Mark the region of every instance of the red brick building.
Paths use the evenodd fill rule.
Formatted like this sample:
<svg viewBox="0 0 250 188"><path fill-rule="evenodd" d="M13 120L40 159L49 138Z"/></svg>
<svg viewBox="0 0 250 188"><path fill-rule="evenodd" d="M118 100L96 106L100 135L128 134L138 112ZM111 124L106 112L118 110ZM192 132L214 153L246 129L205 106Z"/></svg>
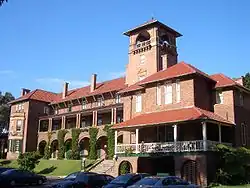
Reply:
<svg viewBox="0 0 250 188"><path fill-rule="evenodd" d="M50 142L52 153L51 158L57 158L58 144L57 131L61 129L67 129L68 131L65 137L65 144L71 143L71 128L78 128L82 129L79 139L79 147L87 156L89 149L89 137L88 128L93 126L98 128L97 140L99 157L103 157L106 152L107 136L103 129L105 124L114 124L115 134L115 148L116 160L113 173L118 174L120 164L124 161L130 162L132 172L167 173L180 176L192 182L204 185L213 178L216 162L216 158L213 151L216 144L221 143L237 146L246 146L250 143L249 134L250 91L243 86L241 80L234 80L222 74L209 75L187 63L177 61L177 38L183 36L173 29L156 20L149 21L124 33L129 39L129 61L127 65L125 77L99 83L95 74L91 78L91 85L77 89L69 90L66 82L61 93L53 93L41 90L28 91L24 89L20 98L12 102L11 113L8 158L16 158L19 152L32 151L38 149L42 154L48 139L48 132L52 133Z"/></svg>

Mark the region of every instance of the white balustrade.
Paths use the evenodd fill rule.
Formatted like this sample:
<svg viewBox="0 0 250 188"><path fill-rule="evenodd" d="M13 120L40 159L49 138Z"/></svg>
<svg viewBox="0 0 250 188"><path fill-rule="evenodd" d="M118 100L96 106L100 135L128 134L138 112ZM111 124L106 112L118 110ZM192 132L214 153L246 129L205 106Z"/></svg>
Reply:
<svg viewBox="0 0 250 188"><path fill-rule="evenodd" d="M177 152L188 152L207 151L212 151L214 150L216 145L221 144L217 141L211 141L209 140L205 141L206 143L206 148L204 147L204 140L196 140L192 141L186 141L168 142L148 143L140 143L137 145L138 147L139 153L158 153ZM136 153L136 148L136 144L119 144L118 146L117 144L116 152L117 154L122 153ZM222 144L230 146L233 144L227 143L222 143Z"/></svg>

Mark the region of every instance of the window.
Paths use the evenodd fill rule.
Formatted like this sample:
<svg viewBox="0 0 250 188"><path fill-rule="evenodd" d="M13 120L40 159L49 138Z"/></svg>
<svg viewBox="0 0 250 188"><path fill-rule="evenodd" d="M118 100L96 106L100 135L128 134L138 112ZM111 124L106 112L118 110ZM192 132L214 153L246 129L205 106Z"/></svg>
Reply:
<svg viewBox="0 0 250 188"><path fill-rule="evenodd" d="M55 109L54 112L57 116L58 113L58 109Z"/></svg>
<svg viewBox="0 0 250 188"><path fill-rule="evenodd" d="M172 102L172 83L167 83L165 87L165 104L171 104Z"/></svg>
<svg viewBox="0 0 250 188"><path fill-rule="evenodd" d="M102 117L98 117L97 125L102 125L103 124Z"/></svg>
<svg viewBox="0 0 250 188"><path fill-rule="evenodd" d="M156 103L157 105L161 105L161 85L159 84L157 84L156 93Z"/></svg>
<svg viewBox="0 0 250 188"><path fill-rule="evenodd" d="M143 54L141 55L140 56L140 64L144 64L145 62L145 55Z"/></svg>
<svg viewBox="0 0 250 188"><path fill-rule="evenodd" d="M102 97L99 97L97 100L97 106L100 106L104 105L104 102Z"/></svg>
<svg viewBox="0 0 250 188"><path fill-rule="evenodd" d="M21 132L22 130L22 122L24 121L20 120L17 120L16 126L16 130L17 132Z"/></svg>
<svg viewBox="0 0 250 188"><path fill-rule="evenodd" d="M142 108L142 98L141 94L137 94L136 97L136 112L141 112Z"/></svg>
<svg viewBox="0 0 250 188"><path fill-rule="evenodd" d="M86 126L86 120L84 118L81 123L81 128L87 127Z"/></svg>
<svg viewBox="0 0 250 188"><path fill-rule="evenodd" d="M120 99L120 95L117 94L115 97L115 103L120 103L121 102Z"/></svg>
<svg viewBox="0 0 250 188"><path fill-rule="evenodd" d="M82 104L82 108L83 110L86 109L86 101L83 101Z"/></svg>
<svg viewBox="0 0 250 188"><path fill-rule="evenodd" d="M47 114L48 116L49 112L49 108L48 107L44 107L44 114Z"/></svg>
<svg viewBox="0 0 250 188"><path fill-rule="evenodd" d="M217 91L216 94L216 103L219 104L223 104L223 92L221 91Z"/></svg>
<svg viewBox="0 0 250 188"><path fill-rule="evenodd" d="M245 123L241 123L241 134L242 144L244 147L247 143L247 129L246 131L247 127Z"/></svg>
<svg viewBox="0 0 250 188"><path fill-rule="evenodd" d="M68 112L71 112L72 111L72 107L73 106L69 105L68 110Z"/></svg>
<svg viewBox="0 0 250 188"><path fill-rule="evenodd" d="M180 80L176 80L176 102L179 103L180 101Z"/></svg>
<svg viewBox="0 0 250 188"><path fill-rule="evenodd" d="M24 105L23 104L19 104L17 105L16 106L16 111L19 112L24 110Z"/></svg>
<svg viewBox="0 0 250 188"><path fill-rule="evenodd" d="M22 141L20 140L9 140L9 150L10 152L14 152L18 153L21 152L22 146Z"/></svg>
<svg viewBox="0 0 250 188"><path fill-rule="evenodd" d="M244 99L242 93L240 91L239 98L239 105L242 106L244 105Z"/></svg>

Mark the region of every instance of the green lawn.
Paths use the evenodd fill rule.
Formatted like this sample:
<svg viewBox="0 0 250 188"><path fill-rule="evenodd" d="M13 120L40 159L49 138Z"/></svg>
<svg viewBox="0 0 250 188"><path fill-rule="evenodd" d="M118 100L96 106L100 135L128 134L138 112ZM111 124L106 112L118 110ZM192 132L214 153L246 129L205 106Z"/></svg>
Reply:
<svg viewBox="0 0 250 188"><path fill-rule="evenodd" d="M81 161L79 160L40 160L40 163L36 166L35 171L36 173L43 174L49 176L64 176L77 171L81 170ZM18 168L18 165L16 160L9 161L5 160L1 160L0 163L1 166L16 168ZM94 161L86 160L86 167Z"/></svg>

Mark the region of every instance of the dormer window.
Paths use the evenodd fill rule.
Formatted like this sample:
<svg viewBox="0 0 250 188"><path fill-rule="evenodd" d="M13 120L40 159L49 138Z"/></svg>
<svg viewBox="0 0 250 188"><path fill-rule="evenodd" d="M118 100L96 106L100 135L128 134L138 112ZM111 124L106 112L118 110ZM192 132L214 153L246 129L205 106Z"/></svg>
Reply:
<svg viewBox="0 0 250 188"><path fill-rule="evenodd" d="M83 110L87 108L86 101L83 101L82 104L82 108Z"/></svg>
<svg viewBox="0 0 250 188"><path fill-rule="evenodd" d="M219 91L216 91L216 104L223 104L224 98L223 97L223 93L220 89Z"/></svg>
<svg viewBox="0 0 250 188"><path fill-rule="evenodd" d="M71 112L72 110L72 105L69 105L68 110L68 112Z"/></svg>
<svg viewBox="0 0 250 188"><path fill-rule="evenodd" d="M120 103L121 101L120 102L121 97L118 93L115 97L115 103Z"/></svg>
<svg viewBox="0 0 250 188"><path fill-rule="evenodd" d="M99 107L104 105L104 101L102 97L99 97L97 100L97 106Z"/></svg>

